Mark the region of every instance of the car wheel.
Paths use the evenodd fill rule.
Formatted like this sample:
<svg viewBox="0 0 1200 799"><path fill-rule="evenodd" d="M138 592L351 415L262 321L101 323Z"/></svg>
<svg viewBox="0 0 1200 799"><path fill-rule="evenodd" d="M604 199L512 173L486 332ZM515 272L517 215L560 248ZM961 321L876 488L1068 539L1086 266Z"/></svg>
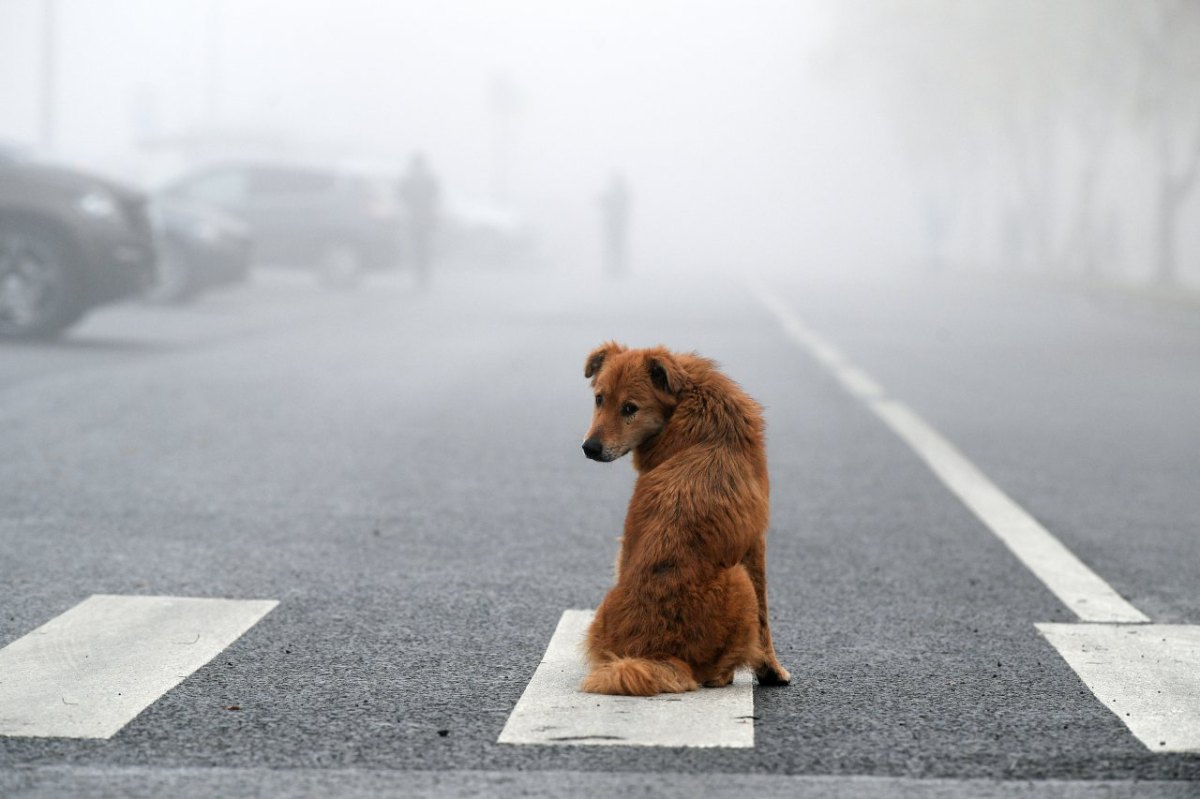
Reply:
<svg viewBox="0 0 1200 799"><path fill-rule="evenodd" d="M358 249L351 245L343 243L329 243L322 251L318 264L318 275L321 282L328 287L341 289L353 287L360 281L364 268L363 256Z"/></svg>
<svg viewBox="0 0 1200 799"><path fill-rule="evenodd" d="M69 250L61 239L46 231L35 228L0 226L0 337L16 339L46 338L57 335L77 320L86 309L81 274L70 266Z"/></svg>
<svg viewBox="0 0 1200 799"><path fill-rule="evenodd" d="M165 241L160 247L158 252L156 281L143 295L147 301L158 304L175 304L184 303L192 299L196 293L191 266L182 248L177 244Z"/></svg>

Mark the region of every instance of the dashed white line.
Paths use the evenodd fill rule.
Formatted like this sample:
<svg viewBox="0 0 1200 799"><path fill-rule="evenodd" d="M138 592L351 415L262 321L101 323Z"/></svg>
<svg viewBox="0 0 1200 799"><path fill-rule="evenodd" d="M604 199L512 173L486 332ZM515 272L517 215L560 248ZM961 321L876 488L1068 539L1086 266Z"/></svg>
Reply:
<svg viewBox="0 0 1200 799"><path fill-rule="evenodd" d="M272 600L254 600L95 595L0 650L0 736L29 737L110 738L157 699L224 650L279 603Z"/></svg>
<svg viewBox="0 0 1200 799"><path fill-rule="evenodd" d="M748 748L754 746L753 703L753 678L748 671L739 672L732 686L681 694L666 694L648 698L607 696L582 693L578 687L586 672L580 646L594 612L570 609L563 613L542 660L497 740L501 744L658 746L663 747L719 747Z"/></svg>

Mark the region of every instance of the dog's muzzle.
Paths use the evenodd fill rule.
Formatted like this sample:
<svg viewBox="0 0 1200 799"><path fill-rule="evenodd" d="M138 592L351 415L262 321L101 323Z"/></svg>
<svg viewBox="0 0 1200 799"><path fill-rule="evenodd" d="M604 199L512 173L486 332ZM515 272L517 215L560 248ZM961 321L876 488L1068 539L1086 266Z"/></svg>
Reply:
<svg viewBox="0 0 1200 799"><path fill-rule="evenodd" d="M584 453L589 459L602 461L605 460L604 455L604 448L600 439L596 438L589 438L583 443L582 448Z"/></svg>

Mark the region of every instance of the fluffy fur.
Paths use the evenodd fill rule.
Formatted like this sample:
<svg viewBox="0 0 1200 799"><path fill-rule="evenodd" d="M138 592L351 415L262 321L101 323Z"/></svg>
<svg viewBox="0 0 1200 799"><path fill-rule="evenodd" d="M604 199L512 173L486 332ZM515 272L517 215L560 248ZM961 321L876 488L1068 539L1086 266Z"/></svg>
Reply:
<svg viewBox="0 0 1200 799"><path fill-rule="evenodd" d="M591 671L580 686L586 692L645 696L729 685L738 667L751 666L761 685L786 685L791 678L775 655L768 622L765 565L769 488L761 407L705 358L659 348L634 350L609 342L588 355L584 375L592 380L596 409L583 451L594 460L611 461L631 452L638 477L629 507L618 557L616 582L599 607L584 644Z"/></svg>

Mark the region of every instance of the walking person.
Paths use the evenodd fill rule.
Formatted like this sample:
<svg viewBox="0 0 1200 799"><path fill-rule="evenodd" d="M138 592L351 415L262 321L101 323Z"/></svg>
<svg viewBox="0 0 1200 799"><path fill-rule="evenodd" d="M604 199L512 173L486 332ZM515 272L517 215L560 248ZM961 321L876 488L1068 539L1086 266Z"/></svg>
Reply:
<svg viewBox="0 0 1200 799"><path fill-rule="evenodd" d="M433 257L434 238L437 228L441 186L431 171L423 154L415 153L410 161L409 167L399 183L399 196L405 212L405 228L407 235L407 251L419 285L424 289L430 282Z"/></svg>
<svg viewBox="0 0 1200 799"><path fill-rule="evenodd" d="M629 225L630 193L624 178L618 173L614 173L608 186L599 198L601 213L602 237L604 268L606 274L617 276L625 274L629 266Z"/></svg>

